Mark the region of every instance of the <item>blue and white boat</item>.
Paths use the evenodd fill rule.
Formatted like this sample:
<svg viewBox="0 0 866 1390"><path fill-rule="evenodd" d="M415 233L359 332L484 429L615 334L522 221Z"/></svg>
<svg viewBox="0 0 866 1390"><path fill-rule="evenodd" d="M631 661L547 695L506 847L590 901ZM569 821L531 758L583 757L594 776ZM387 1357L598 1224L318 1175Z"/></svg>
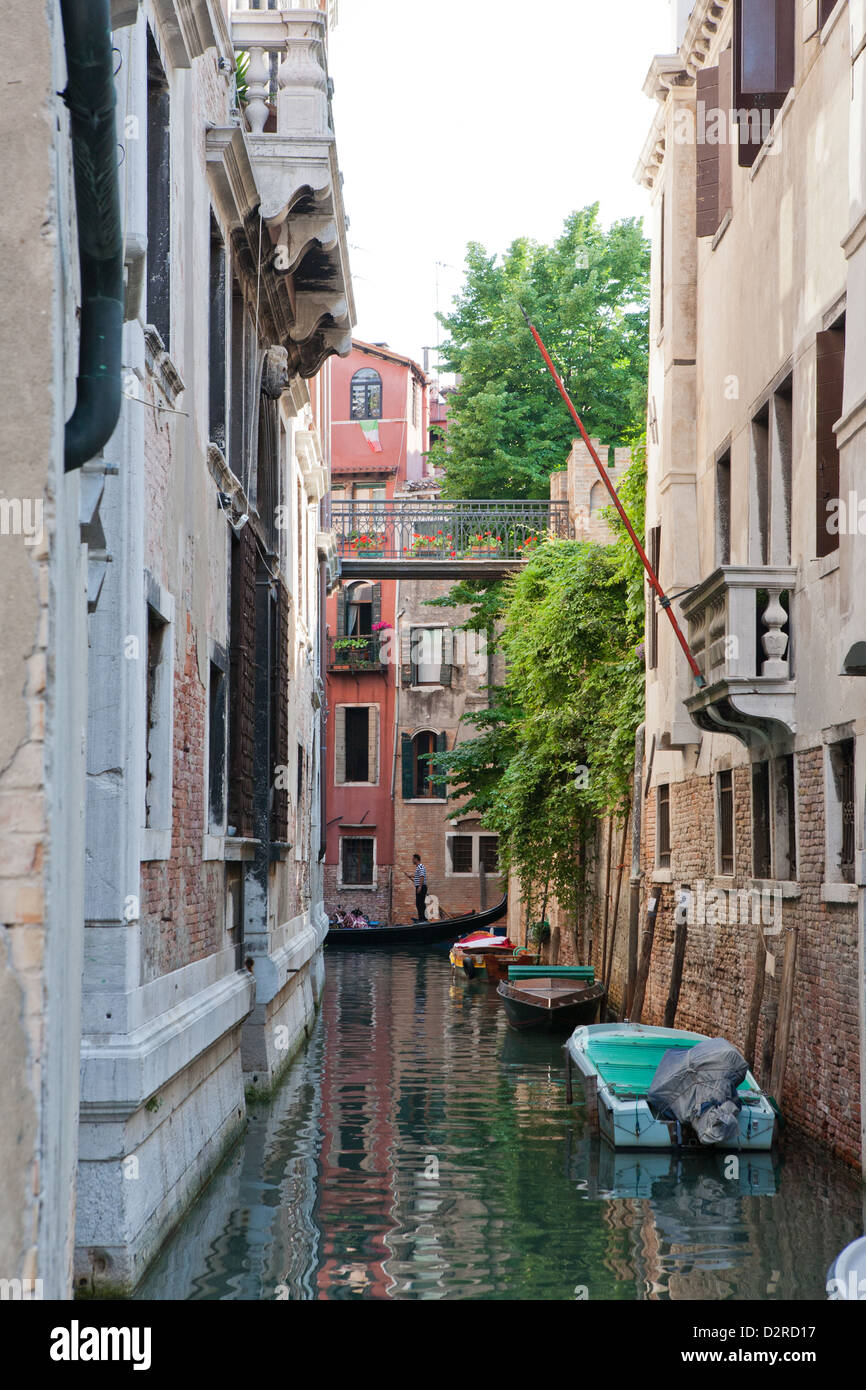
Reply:
<svg viewBox="0 0 866 1390"><path fill-rule="evenodd" d="M827 1284L827 1292L829 1301L866 1301L866 1235L851 1244L838 1256L828 1273Z"/></svg>
<svg viewBox="0 0 866 1390"><path fill-rule="evenodd" d="M735 1059L740 1055L729 1045L697 1033L638 1024L594 1024L577 1028L566 1045L569 1100L571 1096L571 1068L576 1068L582 1079L591 1118L596 1121L604 1138L616 1149L716 1149L771 1150L776 1133L777 1113L740 1057L742 1081L731 1085L726 1096L716 1087L719 1099L710 1103L700 1100L712 1087L703 1090L699 1064L690 1068L686 1057L698 1045L715 1043L717 1050L726 1048ZM686 1080L681 1092L691 1098L693 1113L699 1117L698 1129L651 1104L648 1095L659 1084L657 1074L664 1057L666 1075L677 1069ZM720 1137L714 1140L713 1110L718 1112Z"/></svg>

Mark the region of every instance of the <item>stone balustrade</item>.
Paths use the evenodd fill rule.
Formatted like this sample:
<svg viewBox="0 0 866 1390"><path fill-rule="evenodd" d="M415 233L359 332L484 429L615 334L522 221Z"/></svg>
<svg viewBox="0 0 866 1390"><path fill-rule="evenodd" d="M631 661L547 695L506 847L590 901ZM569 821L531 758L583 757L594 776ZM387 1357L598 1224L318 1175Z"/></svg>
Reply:
<svg viewBox="0 0 866 1390"><path fill-rule="evenodd" d="M690 715L700 727L731 733L750 744L756 736L772 737L776 725L789 733L794 730L794 686L791 657L791 601L796 581L796 568L788 566L759 567L721 566L682 600L683 611L688 623L690 645L707 684L686 702Z"/></svg>

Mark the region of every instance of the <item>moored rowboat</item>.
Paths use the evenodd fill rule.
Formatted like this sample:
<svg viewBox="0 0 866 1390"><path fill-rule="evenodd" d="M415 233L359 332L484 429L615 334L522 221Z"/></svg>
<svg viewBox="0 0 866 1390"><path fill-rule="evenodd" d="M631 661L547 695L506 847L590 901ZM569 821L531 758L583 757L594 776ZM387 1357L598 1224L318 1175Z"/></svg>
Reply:
<svg viewBox="0 0 866 1390"><path fill-rule="evenodd" d="M576 1029L566 1046L569 1098L572 1066L581 1074L591 1117L595 1118L605 1139L616 1148L647 1149L732 1147L730 1134L715 1144L707 1137L701 1139L691 1124L667 1117L648 1097L657 1093L660 1065L665 1057L663 1071L669 1074L674 1065L685 1075L689 1053L703 1043L730 1046L697 1033L638 1024L600 1024ZM733 1145L746 1150L771 1150L776 1130L776 1112L741 1058L743 1078L730 1097L701 1107L703 1112L727 1108L736 1129ZM698 1066L693 1077L686 1080L696 1094L702 1089ZM704 1116L695 1120L700 1130Z"/></svg>
<svg viewBox="0 0 866 1390"><path fill-rule="evenodd" d="M607 992L602 983L595 983L593 970L584 968L521 967L512 965L508 972L509 978L498 985L497 993L502 1001L509 1024L517 1030L537 1029L551 1031L563 1031L594 1020Z"/></svg>

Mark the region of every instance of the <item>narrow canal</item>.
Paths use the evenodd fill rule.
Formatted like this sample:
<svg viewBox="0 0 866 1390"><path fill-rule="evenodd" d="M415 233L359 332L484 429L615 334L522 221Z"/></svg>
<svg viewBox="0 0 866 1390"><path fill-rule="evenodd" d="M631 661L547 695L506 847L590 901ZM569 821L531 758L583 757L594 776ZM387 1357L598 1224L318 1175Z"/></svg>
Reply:
<svg viewBox="0 0 866 1390"><path fill-rule="evenodd" d="M779 1156L743 1156L738 1173L728 1173L721 1155L678 1161L664 1155L616 1156L590 1132L581 1103L566 1109L561 1039L516 1035L508 1029L493 988L453 978L445 952L331 954L323 1005L306 1049L295 1059L274 1102L252 1106L247 1136L216 1174L139 1289L138 1298L271 1300L276 1299L823 1299L826 1270L839 1250L863 1231L863 1190L847 1170L788 1133Z"/></svg>

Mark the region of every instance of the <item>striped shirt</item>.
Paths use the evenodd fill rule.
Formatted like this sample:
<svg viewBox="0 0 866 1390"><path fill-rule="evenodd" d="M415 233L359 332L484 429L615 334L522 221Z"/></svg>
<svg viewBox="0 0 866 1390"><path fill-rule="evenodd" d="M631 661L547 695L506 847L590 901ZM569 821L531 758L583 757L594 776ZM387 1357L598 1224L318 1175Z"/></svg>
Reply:
<svg viewBox="0 0 866 1390"><path fill-rule="evenodd" d="M417 892L421 887L426 884L426 869L422 862L415 867L414 878L414 885Z"/></svg>

